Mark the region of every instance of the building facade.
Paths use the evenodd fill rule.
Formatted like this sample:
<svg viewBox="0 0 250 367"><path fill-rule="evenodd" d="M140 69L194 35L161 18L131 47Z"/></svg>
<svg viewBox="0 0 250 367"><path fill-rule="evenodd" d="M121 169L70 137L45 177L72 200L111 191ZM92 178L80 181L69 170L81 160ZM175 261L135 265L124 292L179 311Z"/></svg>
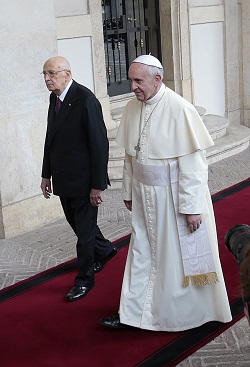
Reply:
<svg viewBox="0 0 250 367"><path fill-rule="evenodd" d="M0 171L0 238L9 237L37 227L60 218L62 214L58 199L53 196L50 201L44 199L40 190L41 170L49 95L41 73L44 61L50 57L58 55L64 56L71 62L73 78L93 91L102 104L105 121L108 131L115 131L120 121L115 118L115 111L120 111L132 96L127 75L128 64L138 55L150 52L161 59L165 71L164 83L209 115L217 115L228 119L235 130L250 127L250 2L246 0L76 0L23 0L13 1L1 0L1 34L0 41L1 75L0 144L1 148Z"/></svg>

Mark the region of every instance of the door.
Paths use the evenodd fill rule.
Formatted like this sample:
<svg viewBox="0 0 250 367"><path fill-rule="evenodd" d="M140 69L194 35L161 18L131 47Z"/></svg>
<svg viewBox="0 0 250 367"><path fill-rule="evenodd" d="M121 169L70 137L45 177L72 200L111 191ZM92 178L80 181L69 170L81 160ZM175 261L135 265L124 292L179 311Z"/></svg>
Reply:
<svg viewBox="0 0 250 367"><path fill-rule="evenodd" d="M106 68L108 95L113 96L131 92L128 76L128 70L129 66L134 59L140 55L150 53L161 60L159 13L159 0L102 0L102 6L103 26Z"/></svg>

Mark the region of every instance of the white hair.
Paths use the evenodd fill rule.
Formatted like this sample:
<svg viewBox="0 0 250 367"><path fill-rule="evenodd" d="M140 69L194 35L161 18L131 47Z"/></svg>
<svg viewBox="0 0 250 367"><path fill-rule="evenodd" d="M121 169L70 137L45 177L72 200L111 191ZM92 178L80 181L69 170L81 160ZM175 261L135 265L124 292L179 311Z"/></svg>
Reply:
<svg viewBox="0 0 250 367"><path fill-rule="evenodd" d="M158 73L162 78L163 80L164 70L161 68L159 68L155 66L147 65L148 69L148 72L150 76L155 77Z"/></svg>

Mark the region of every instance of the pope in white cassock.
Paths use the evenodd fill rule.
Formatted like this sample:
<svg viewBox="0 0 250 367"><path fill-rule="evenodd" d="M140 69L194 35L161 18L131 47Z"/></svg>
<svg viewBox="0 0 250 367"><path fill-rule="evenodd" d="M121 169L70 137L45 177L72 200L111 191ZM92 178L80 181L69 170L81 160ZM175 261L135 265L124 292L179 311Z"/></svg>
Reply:
<svg viewBox="0 0 250 367"><path fill-rule="evenodd" d="M116 328L123 328L128 326L157 331L180 331L197 327L210 321L230 322L232 318L219 257L216 228L211 198L208 188L208 167L205 155L205 149L213 145L212 139L194 106L162 83L163 68L159 60L150 55L142 55L135 59L129 68L129 78L136 97L126 105L115 141L125 149L125 155L123 185L123 197L126 207L132 211L132 232L123 281L118 315L101 319L101 324Z"/></svg>

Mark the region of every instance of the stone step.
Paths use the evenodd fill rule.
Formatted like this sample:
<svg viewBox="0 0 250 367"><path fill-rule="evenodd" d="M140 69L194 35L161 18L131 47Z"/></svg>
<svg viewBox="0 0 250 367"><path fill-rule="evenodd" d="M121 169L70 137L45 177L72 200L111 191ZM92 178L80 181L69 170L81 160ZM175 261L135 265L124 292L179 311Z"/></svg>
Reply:
<svg viewBox="0 0 250 367"><path fill-rule="evenodd" d="M249 145L250 135L250 129L242 125L229 125L226 134L219 138L215 140L215 145L211 147L206 150L206 154L208 162L208 164L214 163L221 160L239 153L246 149Z"/></svg>
<svg viewBox="0 0 250 367"><path fill-rule="evenodd" d="M214 140L226 134L226 130L230 123L228 119L222 116L211 114L207 114L202 117L203 121L207 128L213 140ZM118 128L116 128L108 130L108 137L111 144L114 141L117 131Z"/></svg>
<svg viewBox="0 0 250 367"><path fill-rule="evenodd" d="M108 133L107 133L109 141L110 153L112 149L117 147L118 146L116 142L115 143L115 139L117 132L118 128L116 128L108 130Z"/></svg>
<svg viewBox="0 0 250 367"><path fill-rule="evenodd" d="M219 138L225 135L226 133L227 128L230 124L228 119L224 117L216 115L209 114L204 116L203 115L203 120L211 136L214 141ZM116 144L115 139L117 132L117 128L112 129L108 130L108 135L110 150L110 155L109 157L111 161L114 160L120 160L124 155L124 150ZM117 161L115 165L116 167L117 165ZM123 165L123 160L121 162ZM109 165L112 166L112 164Z"/></svg>
<svg viewBox="0 0 250 367"><path fill-rule="evenodd" d="M112 128L114 129L110 129L107 131L107 135L110 142L111 141L115 139L117 132L118 128Z"/></svg>
<svg viewBox="0 0 250 367"><path fill-rule="evenodd" d="M116 121L117 122L117 126L118 126L121 119L124 108L125 107L119 107L121 108L117 108L113 110L111 110L111 114L112 120Z"/></svg>
<svg viewBox="0 0 250 367"><path fill-rule="evenodd" d="M202 118L211 136L215 143L213 147L209 148L206 153L208 162L210 164L238 153L242 151L248 147L250 138L250 129L242 125L235 125L231 126L229 120L226 118L218 115L210 114L204 114L206 109L199 110L199 107L196 107ZM123 166L124 160L124 149L116 144L115 139L117 132L117 128L115 128L108 131L108 135L110 147L109 164L108 163L109 170L109 174L112 185L111 188L114 189L121 188ZM112 113L112 118L117 121L117 125L118 127L124 106L113 110Z"/></svg>
<svg viewBox="0 0 250 367"><path fill-rule="evenodd" d="M225 135L227 131L227 129L230 123L228 119L218 115L208 114L203 116L203 121L211 136L214 141L219 138Z"/></svg>
<svg viewBox="0 0 250 367"><path fill-rule="evenodd" d="M114 144L111 148L109 152L109 161L115 160L113 161L122 160L124 159L124 149L118 145L114 142Z"/></svg>

